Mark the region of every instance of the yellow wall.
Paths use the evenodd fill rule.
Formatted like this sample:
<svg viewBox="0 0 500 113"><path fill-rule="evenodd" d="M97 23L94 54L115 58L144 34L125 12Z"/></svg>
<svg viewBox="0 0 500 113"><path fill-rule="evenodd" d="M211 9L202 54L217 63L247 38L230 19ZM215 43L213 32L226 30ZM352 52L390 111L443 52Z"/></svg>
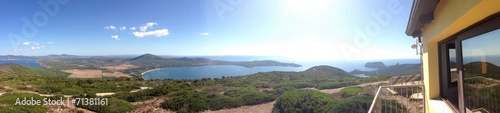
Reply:
<svg viewBox="0 0 500 113"><path fill-rule="evenodd" d="M435 18L432 22L428 24L422 29L423 35L422 33L424 47L423 50L424 52L423 57L424 75L426 102L430 99L439 97L439 81L438 46L438 42L449 37L454 34L478 22L487 17L496 13L500 12L500 0L441 0L436 9L434 14ZM428 103L425 103L427 110L425 111L433 113L432 106L428 106Z"/></svg>

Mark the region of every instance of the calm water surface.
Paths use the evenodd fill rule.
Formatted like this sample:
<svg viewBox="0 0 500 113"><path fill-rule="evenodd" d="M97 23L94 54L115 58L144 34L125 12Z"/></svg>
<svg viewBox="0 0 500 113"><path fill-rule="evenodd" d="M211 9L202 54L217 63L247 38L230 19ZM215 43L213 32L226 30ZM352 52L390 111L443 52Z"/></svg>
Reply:
<svg viewBox="0 0 500 113"><path fill-rule="evenodd" d="M190 79L213 78L222 78L222 76L240 76L258 73L259 72L284 71L292 71L296 72L303 71L314 66L323 65L327 65L337 67L346 71L349 72L355 69L359 69L363 71L369 71L377 69L363 67L366 62L374 62L372 61L333 61L331 62L292 62L302 65L302 67L296 67L274 66L262 66L250 68L240 66L226 65L214 65L206 66L190 67L168 68L163 68L147 72L142 76L146 79ZM402 59L397 60L380 60L387 65L394 65L398 63L402 64L407 63L417 63L420 61L417 59ZM362 74L355 75L353 76L364 77L369 77ZM276 60L282 62L287 62L285 61ZM216 59L219 60L225 60L223 59Z"/></svg>
<svg viewBox="0 0 500 113"><path fill-rule="evenodd" d="M41 67L39 63L36 62L36 60L0 60L0 64L18 64L28 66L39 68Z"/></svg>

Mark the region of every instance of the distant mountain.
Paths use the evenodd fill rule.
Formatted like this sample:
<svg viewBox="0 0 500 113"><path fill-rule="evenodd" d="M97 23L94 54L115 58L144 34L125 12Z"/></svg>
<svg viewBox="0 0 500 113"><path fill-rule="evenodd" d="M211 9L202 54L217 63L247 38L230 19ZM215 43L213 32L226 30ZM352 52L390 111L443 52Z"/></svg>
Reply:
<svg viewBox="0 0 500 113"><path fill-rule="evenodd" d="M44 56L44 58L51 59L66 59L81 58L87 58L89 57L81 56L71 55L63 54L59 55L51 54L53 55Z"/></svg>
<svg viewBox="0 0 500 113"><path fill-rule="evenodd" d="M65 77L69 75L68 73L61 72L59 71L42 68L37 68L26 66L15 64L0 64L0 76L10 75L19 76L36 76L55 77Z"/></svg>
<svg viewBox="0 0 500 113"><path fill-rule="evenodd" d="M146 54L127 60L131 63L137 66L143 67L146 68L153 68L172 67L186 67L197 66L207 65L211 65L215 64L210 60L205 58L189 58L185 57L181 58L162 58L162 57L150 54Z"/></svg>
<svg viewBox="0 0 500 113"><path fill-rule="evenodd" d="M163 60L164 58L150 54L145 54L131 59L129 60Z"/></svg>
<svg viewBox="0 0 500 113"><path fill-rule="evenodd" d="M0 60L32 60L37 59L37 57L29 56L15 55L7 55L3 56L0 56Z"/></svg>
<svg viewBox="0 0 500 113"><path fill-rule="evenodd" d="M224 61L216 60L216 61L205 58L190 58L186 57L176 58L165 58L158 56L150 54L146 54L127 60L130 62L135 65L142 67L149 68L175 67L190 67L194 66L213 65L233 65L247 67L252 68L250 67L263 66L285 66L300 67L301 65L290 63L284 63L270 60L254 61L237 61L239 62Z"/></svg>
<svg viewBox="0 0 500 113"><path fill-rule="evenodd" d="M352 75L345 71L339 68L325 65L320 65L322 66L318 66L312 67L302 72L303 73L306 75L326 76L332 76L349 77L353 77Z"/></svg>

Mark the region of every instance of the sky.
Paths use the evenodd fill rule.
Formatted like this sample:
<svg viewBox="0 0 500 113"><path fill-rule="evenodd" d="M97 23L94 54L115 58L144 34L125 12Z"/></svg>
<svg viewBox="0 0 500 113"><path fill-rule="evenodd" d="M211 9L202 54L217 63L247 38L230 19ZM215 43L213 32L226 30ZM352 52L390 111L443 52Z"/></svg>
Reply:
<svg viewBox="0 0 500 113"><path fill-rule="evenodd" d="M418 58L411 46L416 40L404 34L407 24L412 1L406 0L317 0L310 1L301 0L0 0L0 55L21 55L34 56L58 54L84 55L88 56L99 55L138 55L148 53L159 55L193 56L224 55L280 56L302 61L353 60L384 59Z"/></svg>

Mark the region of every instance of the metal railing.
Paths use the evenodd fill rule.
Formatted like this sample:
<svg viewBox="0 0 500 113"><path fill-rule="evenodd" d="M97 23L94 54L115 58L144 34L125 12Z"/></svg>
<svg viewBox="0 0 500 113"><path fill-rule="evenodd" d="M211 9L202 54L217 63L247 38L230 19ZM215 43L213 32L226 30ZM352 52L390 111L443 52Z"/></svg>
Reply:
<svg viewBox="0 0 500 113"><path fill-rule="evenodd" d="M482 76L475 76L471 77L468 77L463 79L464 83L464 102L467 112L479 113L499 113L500 111L500 96L499 92L500 88L499 86L500 84L500 80L495 79L493 78Z"/></svg>
<svg viewBox="0 0 500 113"><path fill-rule="evenodd" d="M417 83L413 82L409 84L397 84L393 85L381 86L378 89L368 113L419 113L424 112L424 101L423 90L424 85L419 82Z"/></svg>

